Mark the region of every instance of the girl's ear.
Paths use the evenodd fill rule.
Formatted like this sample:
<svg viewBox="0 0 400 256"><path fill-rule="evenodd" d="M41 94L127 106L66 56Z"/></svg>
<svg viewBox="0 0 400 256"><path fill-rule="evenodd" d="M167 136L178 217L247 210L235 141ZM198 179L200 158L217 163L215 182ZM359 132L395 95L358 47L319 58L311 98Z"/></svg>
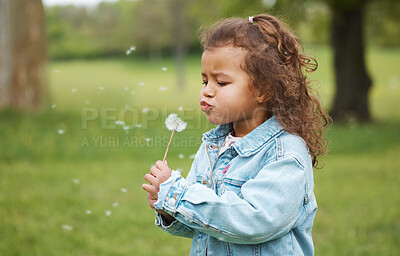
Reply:
<svg viewBox="0 0 400 256"><path fill-rule="evenodd" d="M260 104L263 103L265 103L267 101L267 97L265 95L261 95L261 96L257 98L256 102Z"/></svg>
<svg viewBox="0 0 400 256"><path fill-rule="evenodd" d="M264 93L263 95L258 89L254 94L255 100L256 98L256 103L259 104L265 103L267 101L267 97Z"/></svg>

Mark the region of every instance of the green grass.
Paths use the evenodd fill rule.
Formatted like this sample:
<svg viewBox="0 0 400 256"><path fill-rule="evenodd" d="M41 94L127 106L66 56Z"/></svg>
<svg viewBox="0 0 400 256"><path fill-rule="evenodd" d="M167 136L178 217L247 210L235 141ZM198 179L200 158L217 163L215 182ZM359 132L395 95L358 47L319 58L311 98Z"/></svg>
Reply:
<svg viewBox="0 0 400 256"><path fill-rule="evenodd" d="M175 136L176 145L171 148L168 158L169 166L180 169L186 175L191 163L189 156L195 153L200 143L201 134L213 127L202 117L197 105L197 95L201 85L199 56L191 56L187 61L186 90L177 89L173 61L169 59L151 62L130 57L124 60L51 62L49 69L50 99L43 113L33 115L4 111L0 115L0 255L188 255L191 240L169 236L154 226L154 216L146 201L146 195L142 190L143 176L154 162L162 157L170 133L162 126L167 113L176 112L188 122L189 128ZM324 169L315 171L316 194L319 207L313 231L317 255L398 255L399 249L400 214L399 177L400 161L400 91L398 72L400 50L370 49L367 57L369 68L375 83L370 96L374 123L361 126L354 123L332 126L327 135L330 140L330 152L324 160ZM320 68L311 77L319 82L320 97L325 107L329 108L334 90L333 85L330 52L325 48L316 48L311 51L319 60ZM134 127L127 131L113 125L119 118ZM85 121L84 114L98 112L98 117ZM62 229L63 224L71 226L73 230ZM168 91L160 91L158 87L168 87ZM106 216L107 209L112 211L111 216ZM167 72L160 71L163 66L168 68ZM142 108L149 108L147 113L142 112ZM122 192L120 188L127 188L127 193ZM146 86L139 86L139 82L144 82ZM139 129L135 124L143 124Z"/></svg>

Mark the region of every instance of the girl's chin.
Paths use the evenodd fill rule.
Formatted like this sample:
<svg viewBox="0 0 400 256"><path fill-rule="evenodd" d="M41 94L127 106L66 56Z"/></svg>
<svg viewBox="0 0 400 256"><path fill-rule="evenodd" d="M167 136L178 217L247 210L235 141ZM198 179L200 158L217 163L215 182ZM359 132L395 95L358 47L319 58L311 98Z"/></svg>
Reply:
<svg viewBox="0 0 400 256"><path fill-rule="evenodd" d="M216 119L212 116L211 115L206 113L206 117L209 122L214 125L218 125L220 124L217 119Z"/></svg>
<svg viewBox="0 0 400 256"><path fill-rule="evenodd" d="M210 123L214 125L220 125L220 122L214 121L213 120L209 120Z"/></svg>
<svg viewBox="0 0 400 256"><path fill-rule="evenodd" d="M209 114L206 114L206 116L209 122L214 125L221 125L229 123L230 122L227 122L225 121L214 117Z"/></svg>

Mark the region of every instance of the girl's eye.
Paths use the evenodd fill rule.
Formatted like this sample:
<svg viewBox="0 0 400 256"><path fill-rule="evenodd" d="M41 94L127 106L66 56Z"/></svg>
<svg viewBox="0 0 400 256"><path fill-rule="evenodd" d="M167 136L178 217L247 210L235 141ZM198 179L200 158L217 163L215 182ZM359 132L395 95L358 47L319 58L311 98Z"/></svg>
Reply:
<svg viewBox="0 0 400 256"><path fill-rule="evenodd" d="M218 82L218 85L223 86L227 85L229 83L223 82Z"/></svg>
<svg viewBox="0 0 400 256"><path fill-rule="evenodd" d="M202 83L203 85L207 85L208 83L208 81L203 81Z"/></svg>

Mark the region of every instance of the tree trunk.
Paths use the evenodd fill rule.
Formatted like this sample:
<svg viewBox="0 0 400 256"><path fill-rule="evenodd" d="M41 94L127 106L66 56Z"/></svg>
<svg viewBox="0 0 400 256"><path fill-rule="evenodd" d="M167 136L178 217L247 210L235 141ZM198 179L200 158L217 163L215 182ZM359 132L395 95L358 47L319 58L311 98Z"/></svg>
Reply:
<svg viewBox="0 0 400 256"><path fill-rule="evenodd" d="M363 17L364 3L356 8L346 9L339 7L333 8L332 35L332 43L334 51L334 61L336 85L336 94L334 100L334 104L330 114L335 121L340 122L346 121L350 118L354 118L360 122L366 122L371 120L368 96L372 82L366 68L364 53L363 30Z"/></svg>
<svg viewBox="0 0 400 256"><path fill-rule="evenodd" d="M46 80L46 53L44 12L41 0L0 0L0 108L9 108L23 110L37 110L42 104L45 96Z"/></svg>

